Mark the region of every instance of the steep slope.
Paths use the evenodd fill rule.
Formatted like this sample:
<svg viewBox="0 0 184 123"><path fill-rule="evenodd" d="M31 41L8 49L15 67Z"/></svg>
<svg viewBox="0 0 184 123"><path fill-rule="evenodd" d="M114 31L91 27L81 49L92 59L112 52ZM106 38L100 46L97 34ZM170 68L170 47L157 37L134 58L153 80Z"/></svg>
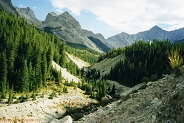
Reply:
<svg viewBox="0 0 184 123"><path fill-rule="evenodd" d="M104 76L109 74L111 69L112 68L120 61L124 59L125 58L124 54L121 54L113 58L107 58L97 63L90 67L90 69L97 69L95 70L100 71L100 75Z"/></svg>
<svg viewBox="0 0 184 123"><path fill-rule="evenodd" d="M145 89L139 90L135 93L130 95L127 100L119 100L102 108L100 108L95 112L85 116L81 119L80 120L75 122L76 123L92 123L96 122L105 123L155 123L167 123L165 122L174 123L182 123L184 120L183 113L184 115L184 106L183 108L184 100L184 94L183 96L184 90L184 73L182 76L178 77L177 78L172 75L166 75L164 78L154 82L151 82L147 83L147 87Z"/></svg>
<svg viewBox="0 0 184 123"><path fill-rule="evenodd" d="M82 69L84 67L89 67L90 65L90 64L72 55L66 52L65 52L68 57L69 58L77 65L79 69Z"/></svg>
<svg viewBox="0 0 184 123"><path fill-rule="evenodd" d="M81 26L80 25L78 21L74 18L67 12L65 12L60 15L56 15L56 14L52 12L47 15L46 19L43 23L42 25L42 29L48 32L50 32L54 34L66 42L74 43L77 44L81 44L86 46L94 50L101 52L92 41L87 38L82 32Z"/></svg>
<svg viewBox="0 0 184 123"><path fill-rule="evenodd" d="M107 52L111 50L109 49L111 49L106 40L101 33L94 34L92 31L84 30L83 29L83 34L87 36L90 40L96 44L102 51Z"/></svg>
<svg viewBox="0 0 184 123"><path fill-rule="evenodd" d="M64 68L63 68L55 62L53 61L52 60L52 65L55 70L56 68L56 70L61 72L63 78L67 80L69 82L73 81L77 83L78 82L81 80L71 74Z"/></svg>
<svg viewBox="0 0 184 123"><path fill-rule="evenodd" d="M13 5L12 6L11 0L1 0L0 3L0 10L4 10L9 13L14 13L18 14L18 13Z"/></svg>
<svg viewBox="0 0 184 123"><path fill-rule="evenodd" d="M88 37L94 37L100 40L104 43L106 43L106 39L104 37L101 33L94 34L92 31L84 30L85 29L81 30L84 32L82 33Z"/></svg>
<svg viewBox="0 0 184 123"><path fill-rule="evenodd" d="M184 28L183 28L176 30L170 31L166 31L157 26L155 26L150 29L150 30L131 35L123 32L117 35L110 37L107 39L108 43L112 45L112 46L116 48L120 47L124 47L125 46L130 45L135 42L141 40L147 41L151 41L155 39L161 40L165 40L168 39L173 42L180 40L184 38Z"/></svg>
<svg viewBox="0 0 184 123"><path fill-rule="evenodd" d="M25 18L29 23L38 25L41 24L41 21L40 21L36 18L34 13L29 7L25 8L20 8L16 7L16 9L21 17Z"/></svg>

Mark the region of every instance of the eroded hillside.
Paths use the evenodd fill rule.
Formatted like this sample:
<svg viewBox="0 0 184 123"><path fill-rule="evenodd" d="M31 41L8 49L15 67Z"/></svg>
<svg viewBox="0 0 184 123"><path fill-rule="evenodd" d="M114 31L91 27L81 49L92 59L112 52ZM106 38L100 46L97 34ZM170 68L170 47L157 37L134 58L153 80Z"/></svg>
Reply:
<svg viewBox="0 0 184 123"><path fill-rule="evenodd" d="M182 76L176 77L173 75L166 75L161 79L157 81L153 82L148 82L146 88L141 90L139 90L135 93L134 94L130 94L129 98L126 100L119 100L108 105L106 107L100 108L95 112L88 115L76 122L79 123L131 123L167 123L165 122L174 123L182 123L184 120L183 113L184 115L184 94L183 96L184 90L184 72L182 72Z"/></svg>

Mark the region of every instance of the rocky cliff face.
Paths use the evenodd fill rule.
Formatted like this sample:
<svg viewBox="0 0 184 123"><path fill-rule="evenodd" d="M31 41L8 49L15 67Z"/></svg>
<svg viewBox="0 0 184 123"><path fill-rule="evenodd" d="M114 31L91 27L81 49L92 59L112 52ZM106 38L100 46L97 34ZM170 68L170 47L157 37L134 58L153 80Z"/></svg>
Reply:
<svg viewBox="0 0 184 123"><path fill-rule="evenodd" d="M0 10L4 10L8 12L9 13L13 13L18 14L18 13L13 5L12 6L11 0L1 0L0 3Z"/></svg>
<svg viewBox="0 0 184 123"><path fill-rule="evenodd" d="M55 20L57 16L57 14L53 12L49 13L48 12L48 16L47 14L45 21L43 22L46 23L46 24Z"/></svg>
<svg viewBox="0 0 184 123"><path fill-rule="evenodd" d="M112 45L112 46L116 48L120 47L124 47L125 46L130 45L135 42L141 40L147 41L151 41L155 39L161 40L165 40L168 39L173 42L175 42L179 40L184 39L184 28L178 29L179 30L170 31L166 31L157 26L155 26L150 29L150 30L131 35L123 32L117 35L111 37L107 39L108 43Z"/></svg>
<svg viewBox="0 0 184 123"><path fill-rule="evenodd" d="M67 42L79 44L85 45L86 46L97 51L100 51L98 47L97 49L97 46L83 34L81 27L78 21L74 18L67 12L64 12L64 13L60 15L56 15L55 13L49 13L46 18L47 19L43 22L42 29L44 29L46 31L50 32L54 34L64 41Z"/></svg>
<svg viewBox="0 0 184 123"><path fill-rule="evenodd" d="M41 24L41 21L40 21L36 18L34 13L29 7L25 8L20 8L16 7L16 9L21 17L25 18L29 23L38 25Z"/></svg>

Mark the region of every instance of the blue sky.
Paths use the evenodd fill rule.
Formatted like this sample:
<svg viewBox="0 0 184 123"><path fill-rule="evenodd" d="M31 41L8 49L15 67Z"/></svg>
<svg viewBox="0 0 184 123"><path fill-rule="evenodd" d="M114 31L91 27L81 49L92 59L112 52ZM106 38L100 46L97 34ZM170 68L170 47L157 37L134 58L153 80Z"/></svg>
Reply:
<svg viewBox="0 0 184 123"><path fill-rule="evenodd" d="M172 30L184 27L184 14L182 14L184 10L184 2L181 0L124 0L12 0L13 5L20 8L29 6L34 12L36 16L39 20L44 20L46 16L49 12L54 12L60 14L65 11L68 11L72 16L78 20L81 25L83 29L91 30L95 33L102 33L104 36L106 38L119 33L124 32L131 34L134 34L141 31L149 30L153 26L157 25L166 30Z"/></svg>

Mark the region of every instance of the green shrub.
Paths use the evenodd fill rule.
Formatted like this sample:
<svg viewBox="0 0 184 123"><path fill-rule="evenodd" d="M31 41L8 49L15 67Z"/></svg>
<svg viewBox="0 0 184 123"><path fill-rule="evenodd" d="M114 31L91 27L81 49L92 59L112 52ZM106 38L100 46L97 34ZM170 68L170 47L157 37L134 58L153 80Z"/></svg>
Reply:
<svg viewBox="0 0 184 123"><path fill-rule="evenodd" d="M54 92L52 92L49 97L49 99L53 99L54 97L55 95L56 97L56 93Z"/></svg>
<svg viewBox="0 0 184 123"><path fill-rule="evenodd" d="M67 87L64 87L63 90L64 93L68 93L68 91Z"/></svg>
<svg viewBox="0 0 184 123"><path fill-rule="evenodd" d="M44 93L42 93L41 96L41 98L44 98Z"/></svg>
<svg viewBox="0 0 184 123"><path fill-rule="evenodd" d="M177 76L181 74L180 68L183 64L183 59L179 52L180 51L175 50L174 52L170 53L168 57L169 61L170 64L172 68L175 75Z"/></svg>
<svg viewBox="0 0 184 123"><path fill-rule="evenodd" d="M22 94L19 98L20 103L25 102L28 100L26 96L23 95Z"/></svg>

